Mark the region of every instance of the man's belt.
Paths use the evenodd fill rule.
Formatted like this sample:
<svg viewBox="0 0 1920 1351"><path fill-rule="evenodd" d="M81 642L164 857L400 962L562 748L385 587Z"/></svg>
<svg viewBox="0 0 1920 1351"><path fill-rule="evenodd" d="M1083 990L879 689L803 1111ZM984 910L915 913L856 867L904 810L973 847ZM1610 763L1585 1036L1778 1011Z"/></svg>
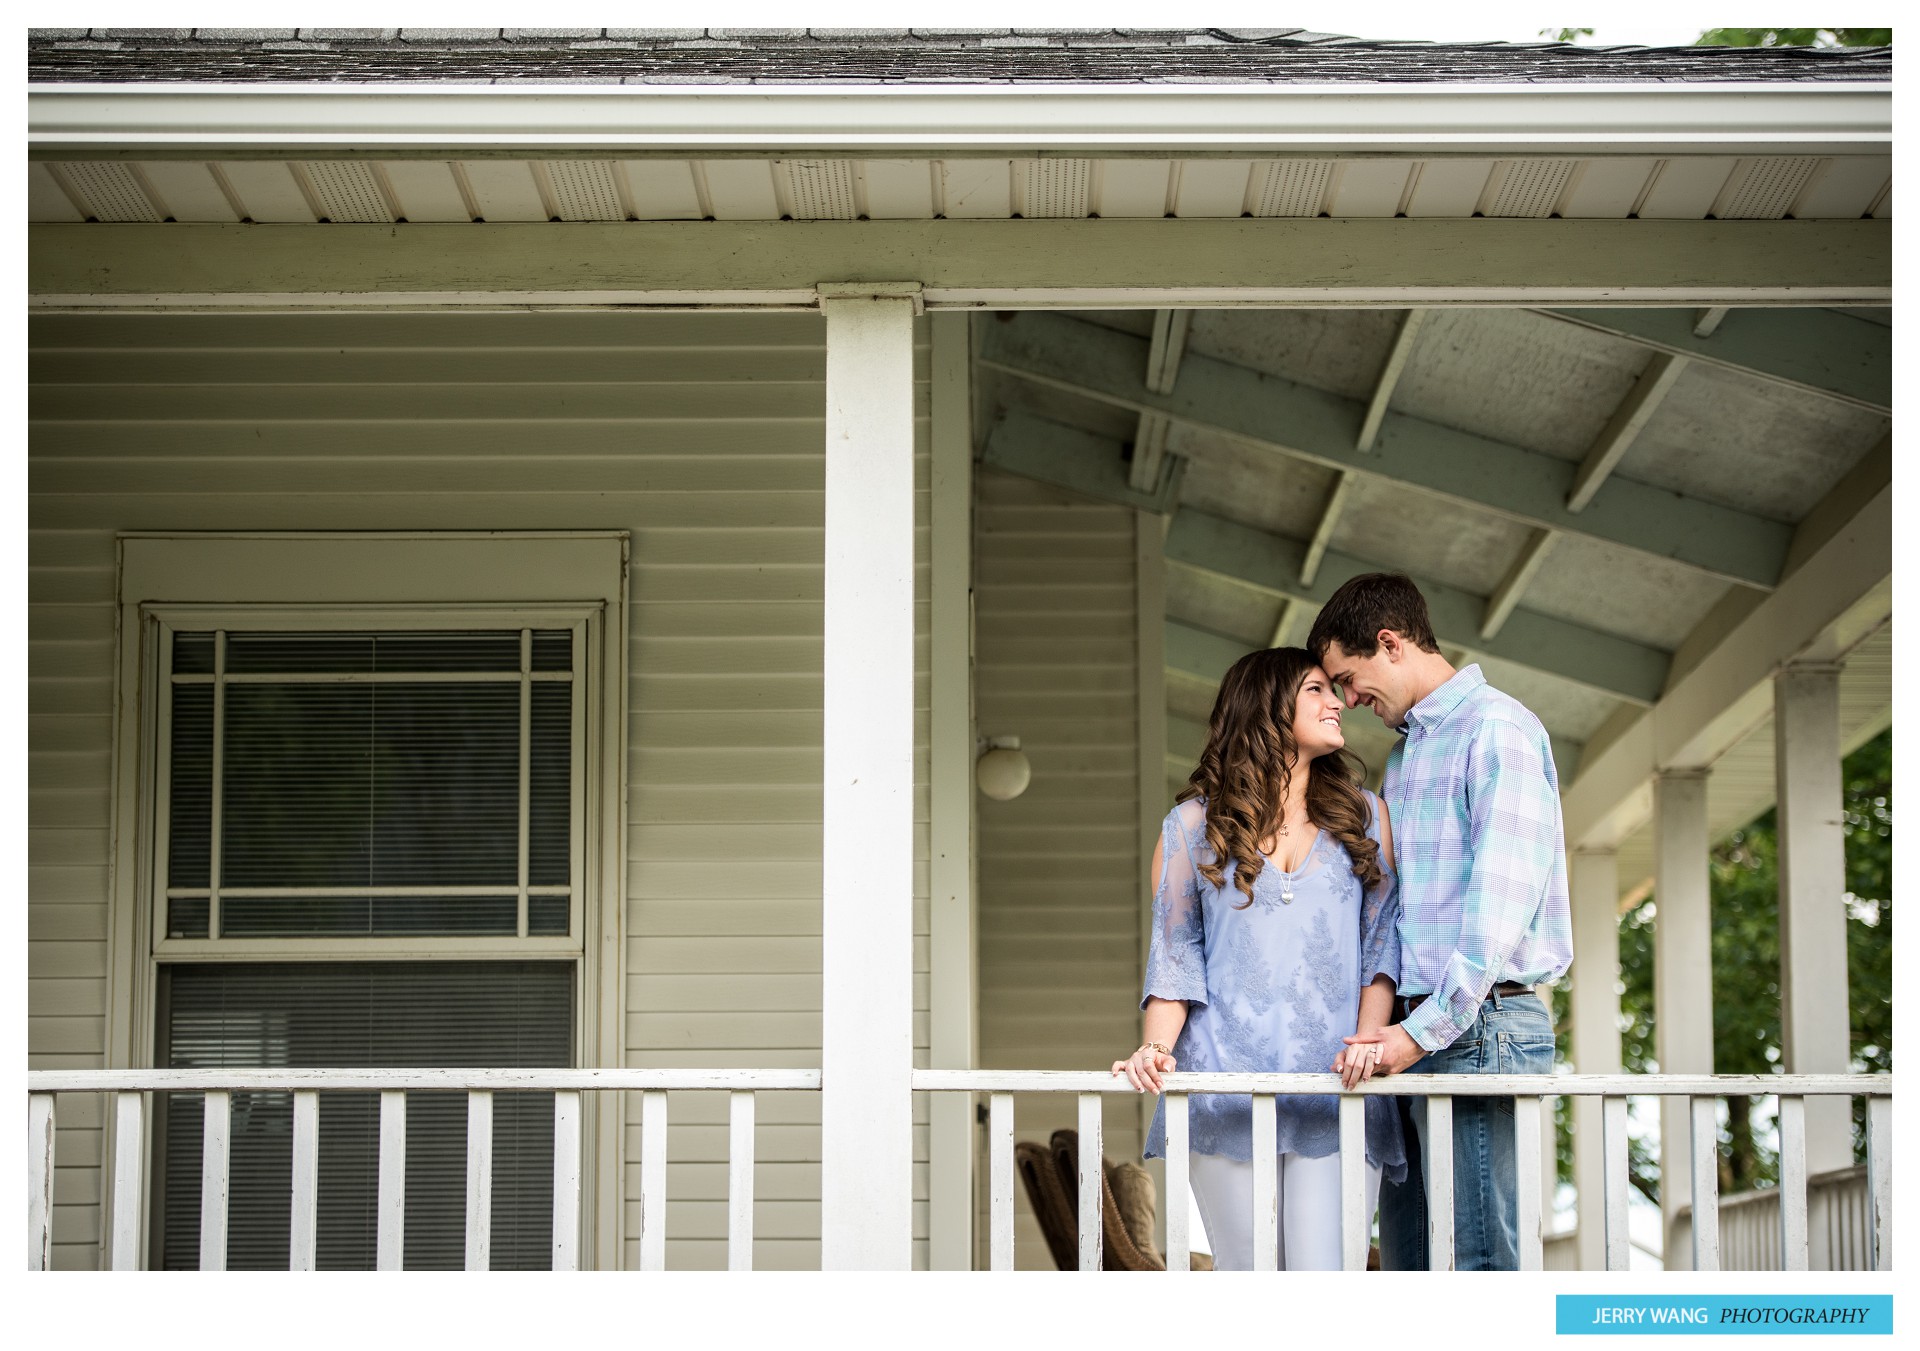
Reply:
<svg viewBox="0 0 1920 1351"><path fill-rule="evenodd" d="M1431 997L1427 994L1395 998L1396 1022L1402 1022L1416 1009ZM1485 998L1491 999L1496 995L1503 997L1534 993L1534 986L1519 982L1505 981L1496 984Z"/></svg>

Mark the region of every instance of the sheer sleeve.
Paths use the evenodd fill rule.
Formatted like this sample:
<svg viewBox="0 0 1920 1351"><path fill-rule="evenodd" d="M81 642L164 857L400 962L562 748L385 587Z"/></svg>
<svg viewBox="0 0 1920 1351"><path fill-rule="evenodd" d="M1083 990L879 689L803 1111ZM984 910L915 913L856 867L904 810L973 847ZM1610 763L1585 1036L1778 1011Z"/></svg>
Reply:
<svg viewBox="0 0 1920 1351"><path fill-rule="evenodd" d="M1382 841L1380 801L1371 793L1364 793L1369 809L1368 837L1381 846L1380 860L1384 875L1380 883L1367 889L1362 905L1360 983L1364 989L1377 975L1384 974L1399 984L1400 975L1398 929L1401 907L1395 862Z"/></svg>
<svg viewBox="0 0 1920 1351"><path fill-rule="evenodd" d="M1142 1010L1149 998L1181 1000L1197 1006L1207 1003L1203 913L1198 874L1193 854L1194 837L1204 828L1204 805L1192 799L1175 807L1162 821L1162 865L1156 883Z"/></svg>

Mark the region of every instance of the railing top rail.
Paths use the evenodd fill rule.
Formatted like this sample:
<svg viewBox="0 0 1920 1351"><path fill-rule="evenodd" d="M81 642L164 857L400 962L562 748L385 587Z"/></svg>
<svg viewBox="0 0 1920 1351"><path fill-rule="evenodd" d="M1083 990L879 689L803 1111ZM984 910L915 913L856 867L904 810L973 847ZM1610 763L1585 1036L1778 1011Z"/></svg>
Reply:
<svg viewBox="0 0 1920 1351"><path fill-rule="evenodd" d="M817 1069L537 1068L179 1068L169 1069L55 1070L28 1071L29 1093L90 1091L501 1090L557 1091L602 1090L820 1090L822 1073Z"/></svg>
<svg viewBox="0 0 1920 1351"><path fill-rule="evenodd" d="M1809 1075L1450 1075L1404 1074L1374 1079L1352 1091L1371 1095L1544 1096L1650 1096L1847 1095L1892 1096L1892 1075L1838 1074ZM923 1091L1134 1093L1126 1078L1095 1071L914 1070L911 1087ZM1167 1091L1194 1093L1248 1093L1333 1094L1343 1092L1338 1076L1331 1073L1182 1072L1163 1076Z"/></svg>

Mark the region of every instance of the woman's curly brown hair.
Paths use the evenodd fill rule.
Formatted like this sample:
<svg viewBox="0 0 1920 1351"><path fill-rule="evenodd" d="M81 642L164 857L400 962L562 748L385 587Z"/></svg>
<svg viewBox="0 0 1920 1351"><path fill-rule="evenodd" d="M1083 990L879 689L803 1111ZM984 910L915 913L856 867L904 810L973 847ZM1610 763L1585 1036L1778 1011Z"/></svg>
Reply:
<svg viewBox="0 0 1920 1351"><path fill-rule="evenodd" d="M1212 856L1198 870L1216 888L1224 887L1225 864L1234 862L1234 886L1247 897L1236 909L1252 904L1254 882L1266 865L1257 843L1277 825L1299 753L1293 730L1298 693L1306 677L1319 664L1307 649L1287 647L1257 651L1241 658L1224 676L1209 721L1207 744L1178 801L1205 798L1205 835ZM1378 845L1365 834L1370 811L1360 789L1365 765L1343 749L1309 760L1306 803L1308 819L1340 841L1351 857L1354 874L1369 888L1384 878Z"/></svg>

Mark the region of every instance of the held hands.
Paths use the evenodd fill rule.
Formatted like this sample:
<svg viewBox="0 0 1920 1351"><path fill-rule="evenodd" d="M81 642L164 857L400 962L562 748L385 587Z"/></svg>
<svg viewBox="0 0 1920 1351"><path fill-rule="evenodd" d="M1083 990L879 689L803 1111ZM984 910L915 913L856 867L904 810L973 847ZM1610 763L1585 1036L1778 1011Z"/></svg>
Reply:
<svg viewBox="0 0 1920 1351"><path fill-rule="evenodd" d="M1350 1089L1372 1077L1375 1073L1394 1074L1405 1070L1425 1055L1425 1051L1396 1023L1371 1033L1357 1034L1343 1038L1346 1047L1335 1058L1331 1069L1342 1076L1343 1085Z"/></svg>
<svg viewBox="0 0 1920 1351"><path fill-rule="evenodd" d="M1111 1074L1116 1075L1124 1073L1137 1092L1154 1092L1157 1096L1162 1090L1161 1075L1176 1071L1177 1065L1175 1057L1151 1045L1143 1045L1126 1059L1113 1062Z"/></svg>

